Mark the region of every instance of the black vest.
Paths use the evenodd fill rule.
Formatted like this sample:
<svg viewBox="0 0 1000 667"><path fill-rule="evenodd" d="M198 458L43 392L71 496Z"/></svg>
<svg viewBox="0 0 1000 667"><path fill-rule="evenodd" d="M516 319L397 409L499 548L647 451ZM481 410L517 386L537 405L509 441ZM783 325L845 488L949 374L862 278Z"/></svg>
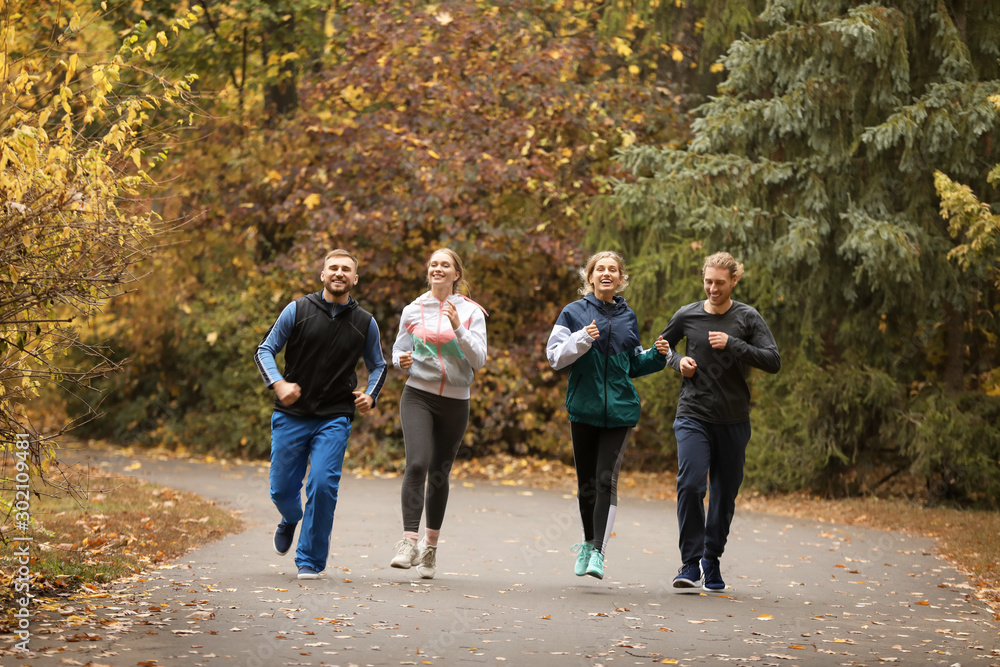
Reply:
<svg viewBox="0 0 1000 667"><path fill-rule="evenodd" d="M285 358L284 379L301 386L301 397L290 406L285 406L275 399L275 410L294 416L328 418L346 416L353 420L355 411L353 391L357 388L356 366L364 352L372 315L360 307L352 297L346 307L332 317L333 304L324 301L321 291L297 299L294 328L285 346Z"/></svg>

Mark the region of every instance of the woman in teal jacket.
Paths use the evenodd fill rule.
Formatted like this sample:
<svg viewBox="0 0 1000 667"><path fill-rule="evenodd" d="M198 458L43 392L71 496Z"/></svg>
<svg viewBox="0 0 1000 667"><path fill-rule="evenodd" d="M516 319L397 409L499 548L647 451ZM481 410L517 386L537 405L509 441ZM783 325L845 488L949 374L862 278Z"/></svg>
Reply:
<svg viewBox="0 0 1000 667"><path fill-rule="evenodd" d="M566 404L570 420L575 465L578 478L578 500L585 541L573 547L578 551L574 574L603 578L605 549L613 528L617 503L617 480L629 434L640 418L640 400L631 379L662 370L670 353L669 345L660 337L652 349L644 351L640 345L636 315L619 294L629 284L623 259L617 252L605 251L592 255L581 273L583 298L569 304L561 311L547 342L547 357L554 370L570 367Z"/></svg>

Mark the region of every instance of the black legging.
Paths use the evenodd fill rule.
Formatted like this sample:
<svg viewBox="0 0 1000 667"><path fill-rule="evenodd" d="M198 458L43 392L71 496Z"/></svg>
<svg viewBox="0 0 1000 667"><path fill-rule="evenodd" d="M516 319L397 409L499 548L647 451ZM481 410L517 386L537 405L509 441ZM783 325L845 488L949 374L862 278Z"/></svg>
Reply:
<svg viewBox="0 0 1000 667"><path fill-rule="evenodd" d="M574 459L578 480L578 500L585 541L590 543L603 554L613 528L617 503L617 481L631 427L605 428L571 422Z"/></svg>
<svg viewBox="0 0 1000 667"><path fill-rule="evenodd" d="M451 469L465 433L469 417L469 400L443 397L406 386L402 392L400 402L400 416L404 439L406 462L401 494L403 526L405 532L417 532L426 505L426 529L439 530L443 522L449 493L449 478Z"/></svg>

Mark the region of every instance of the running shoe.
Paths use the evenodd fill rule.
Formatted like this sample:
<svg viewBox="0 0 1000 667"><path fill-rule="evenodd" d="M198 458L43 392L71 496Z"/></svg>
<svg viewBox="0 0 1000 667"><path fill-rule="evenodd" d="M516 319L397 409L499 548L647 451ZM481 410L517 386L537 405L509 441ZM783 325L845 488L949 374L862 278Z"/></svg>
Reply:
<svg viewBox="0 0 1000 667"><path fill-rule="evenodd" d="M392 568L408 569L412 566L417 564L419 559L419 554L415 544L410 539L403 538L393 546L398 550L390 562Z"/></svg>
<svg viewBox="0 0 1000 667"><path fill-rule="evenodd" d="M432 546L424 544L420 550L417 563L415 563L417 571L421 578L426 579L430 579L434 578L436 570L436 556L437 546Z"/></svg>
<svg viewBox="0 0 1000 667"><path fill-rule="evenodd" d="M721 575L720 563L718 558L702 558L701 562L701 566L704 582L703 589L707 591L716 591L725 589L726 585Z"/></svg>
<svg viewBox="0 0 1000 667"><path fill-rule="evenodd" d="M698 562L693 562L684 565L678 569L678 573L673 580L673 587L680 589L698 588L702 585L700 568Z"/></svg>
<svg viewBox="0 0 1000 667"><path fill-rule="evenodd" d="M571 553L575 553L579 552L575 563L575 567L574 571L576 576L584 576L587 572L587 568L589 564L591 554L593 550L593 546L588 542L576 544L571 548Z"/></svg>
<svg viewBox="0 0 1000 667"><path fill-rule="evenodd" d="M275 530L273 537L273 547L278 555L286 555L292 544L297 523L288 523L282 520Z"/></svg>
<svg viewBox="0 0 1000 667"><path fill-rule="evenodd" d="M593 550L591 554L585 574L598 579L603 579L604 575L604 555L599 551Z"/></svg>

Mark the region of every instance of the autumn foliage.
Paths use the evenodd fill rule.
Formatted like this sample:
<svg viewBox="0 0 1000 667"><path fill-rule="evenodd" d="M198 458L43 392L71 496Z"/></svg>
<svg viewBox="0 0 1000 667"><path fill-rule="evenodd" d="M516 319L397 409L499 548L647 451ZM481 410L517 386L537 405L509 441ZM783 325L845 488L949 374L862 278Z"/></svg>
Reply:
<svg viewBox="0 0 1000 667"><path fill-rule="evenodd" d="M509 2L504 7L458 1L433 5L401 2L352 5L340 13L332 51L336 60L301 86L302 112L270 130L217 122L211 140L188 146L178 173L177 208L199 214L173 250L160 256L146 287L121 303L95 331L112 339L132 363L106 392L114 413L98 425L116 437L266 454L270 400L251 362L252 351L288 299L318 288L317 267L325 248L348 247L360 257L360 284L353 294L376 315L388 351L403 306L425 288L424 262L434 248L448 244L464 257L473 286L472 297L488 310L490 361L477 381L467 445L479 454L500 449L564 454L567 432L561 376L550 370L542 347L560 307L576 297L586 215L592 197L607 190L615 148L636 141L665 141L684 132L675 99L610 66L610 50L590 31L579 31L568 13L543 9L533 2ZM373 460L388 462L402 453L396 402L403 382L394 374L374 415L357 419L351 451L365 450Z"/></svg>
<svg viewBox="0 0 1000 667"><path fill-rule="evenodd" d="M348 247L361 258L358 300L375 315L388 351L403 306L424 289L424 261L436 247L451 246L466 260L475 299L489 311L490 359L475 385L465 454L507 452L569 457L563 374L551 371L543 355L544 342L561 306L577 297L577 270L589 252L604 246L624 250L633 279L628 291L647 347L677 306L700 298L698 267L708 252L729 249L749 266L735 297L756 305L771 325L786 363L779 375L753 379L755 432L746 480L764 491L809 488L833 494L894 493L989 504L999 486L996 360L995 217L978 202L990 200L997 180L987 178L996 128L997 14L991 4L918 0L784 2L573 0L395 1L229 0L213 4L187 37L171 43L170 58L199 72L200 125L175 152L154 207L166 218L187 220L149 264L140 288L94 319L89 342L107 346L125 371L96 385L102 396L71 405L78 415L105 412L89 432L124 443L144 442L265 456L272 400L251 362L253 350L287 301L318 288L318 261L330 247ZM668 468L675 454L671 428L679 379L669 372L638 381L644 411L625 465ZM403 458L397 404L403 378L393 372L375 413L356 420L351 452L369 464L393 467ZM135 1L114 15L121 30L171 20L179 4ZM934 170L955 181L935 191Z"/></svg>
<svg viewBox="0 0 1000 667"><path fill-rule="evenodd" d="M137 280L136 267L146 257L161 226L159 216L141 200L153 182L150 173L165 157L161 150L171 134L158 124L158 110L170 108L179 117L194 77L163 75L156 53L197 16L192 13L155 33L139 28L119 39L93 26L100 25L94 14L72 3L0 3L0 275L0 456L10 450L18 433L28 438L33 470L44 475L43 462L51 457L51 449L39 445L54 434L39 434L25 407L47 388L59 383L72 392L88 390L91 381L116 367L99 349L78 339L83 324ZM11 495L0 499L0 514L10 509ZM0 481L6 488L11 479L3 472Z"/></svg>

